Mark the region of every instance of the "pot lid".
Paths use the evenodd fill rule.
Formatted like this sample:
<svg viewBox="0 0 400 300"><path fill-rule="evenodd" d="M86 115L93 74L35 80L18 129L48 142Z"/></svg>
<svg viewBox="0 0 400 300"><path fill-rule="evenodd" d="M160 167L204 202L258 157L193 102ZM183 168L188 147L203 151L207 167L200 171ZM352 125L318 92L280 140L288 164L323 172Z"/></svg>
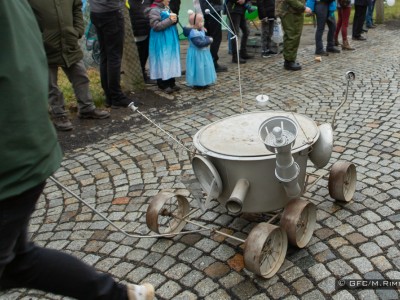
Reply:
<svg viewBox="0 0 400 300"><path fill-rule="evenodd" d="M290 112L278 111L260 111L258 112L253 112L236 115L219 120L204 127L197 132L193 139L194 146L202 153L210 156L228 159L240 159L244 160L265 159L271 157L275 157L275 154L267 149L259 136L259 128L264 121L270 118L280 116L287 117L294 121L298 128L298 134L291 153L300 151L307 148L315 142L319 136L319 130L315 122L306 116Z"/></svg>

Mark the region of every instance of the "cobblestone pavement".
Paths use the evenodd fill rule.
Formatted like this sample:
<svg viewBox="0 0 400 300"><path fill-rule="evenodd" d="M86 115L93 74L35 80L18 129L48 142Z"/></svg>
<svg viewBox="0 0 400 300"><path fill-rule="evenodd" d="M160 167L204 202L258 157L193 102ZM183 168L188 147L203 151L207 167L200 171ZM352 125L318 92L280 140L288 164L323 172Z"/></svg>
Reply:
<svg viewBox="0 0 400 300"><path fill-rule="evenodd" d="M327 180L322 179L304 195L317 205L317 225L310 243L301 250L290 247L282 268L270 279L263 279L246 270L243 264L243 245L232 239L205 232L177 236L173 238L132 238L118 232L74 198L49 181L32 219L30 230L34 241L41 245L71 253L104 272L109 272L122 282L149 282L155 285L157 299L395 299L399 298L399 289L338 289L335 282L340 279L400 279L400 88L400 32L380 26L369 33L367 42L352 42L358 51L331 55L319 63L314 61L314 46L307 46L300 49L299 60L304 65L301 72L284 71L281 56L267 59L257 58L241 66L243 106L240 99L237 75L227 56L221 58L231 67L231 72L218 74L218 84L207 90L195 91L181 84L182 91L170 100L173 106L162 109L147 109L144 113L190 147L194 133L207 124L238 113L256 110L255 97L262 93L270 96L269 109L291 111L307 115L319 123L330 122L334 111L343 99L346 85L345 71L355 71L356 79L349 89L349 100L338 114L333 155L328 166L321 170L307 169L323 175L339 159L353 162L357 166L358 180L353 201L343 204L334 202L328 193ZM128 118L132 125L130 132L122 132L102 141L65 154L65 158L55 177L126 231L137 234L149 234L145 219L149 198L163 190L179 192L187 196L194 208L197 204L185 184L193 175L189 155L148 122L138 122L142 117L135 113ZM219 227L226 232L244 239L257 222L229 215L214 201L206 212L193 215L200 223ZM35 291L22 289L0 294L0 299L60 299L60 297ZM184 230L198 228L188 224Z"/></svg>

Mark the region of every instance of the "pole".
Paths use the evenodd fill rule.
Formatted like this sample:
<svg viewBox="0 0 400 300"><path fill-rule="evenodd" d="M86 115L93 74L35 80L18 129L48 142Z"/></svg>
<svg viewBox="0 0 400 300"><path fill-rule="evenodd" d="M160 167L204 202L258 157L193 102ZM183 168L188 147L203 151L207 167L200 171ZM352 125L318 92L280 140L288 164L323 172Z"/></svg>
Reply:
<svg viewBox="0 0 400 300"><path fill-rule="evenodd" d="M384 0L376 0L375 4L376 18L375 22L378 24L382 24L384 21Z"/></svg>

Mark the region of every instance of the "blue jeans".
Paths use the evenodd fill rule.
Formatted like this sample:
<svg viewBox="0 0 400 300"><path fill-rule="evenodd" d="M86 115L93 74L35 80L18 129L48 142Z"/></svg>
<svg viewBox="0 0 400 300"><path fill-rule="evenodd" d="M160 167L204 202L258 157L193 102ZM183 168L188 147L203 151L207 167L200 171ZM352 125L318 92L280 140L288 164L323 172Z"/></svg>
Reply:
<svg viewBox="0 0 400 300"><path fill-rule="evenodd" d="M60 251L39 247L28 240L28 225L30 217L34 210L37 201L45 185L43 183L17 196L0 201L0 290L15 288L29 288L80 299L116 299L127 299L126 287L115 282L111 276L98 272L93 268L74 257Z"/></svg>
<svg viewBox="0 0 400 300"><path fill-rule="evenodd" d="M329 16L329 3L321 2L316 2L315 7L315 11L317 22L317 29L315 34L316 48L316 53L321 53L324 49L322 38L325 28L325 24L329 25L328 26L327 45L326 49L330 49L334 48L334 34L336 30L336 22L334 16Z"/></svg>
<svg viewBox="0 0 400 300"><path fill-rule="evenodd" d="M126 96L123 94L120 83L121 75L121 65L123 52L124 36L124 19L123 12L119 10L102 13L95 13L91 12L90 16L92 22L96 29L100 50L100 72L101 84L106 96L106 103L111 104L126 100Z"/></svg>
<svg viewBox="0 0 400 300"><path fill-rule="evenodd" d="M366 18L366 25L367 27L371 27L373 24L373 14L376 0L371 0L368 5L367 7Z"/></svg>

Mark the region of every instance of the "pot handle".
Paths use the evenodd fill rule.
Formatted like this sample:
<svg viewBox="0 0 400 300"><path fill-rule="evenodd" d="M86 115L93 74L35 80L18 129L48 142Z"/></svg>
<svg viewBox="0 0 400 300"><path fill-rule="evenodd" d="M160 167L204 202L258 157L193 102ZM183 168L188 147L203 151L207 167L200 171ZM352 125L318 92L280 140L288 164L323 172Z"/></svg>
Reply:
<svg viewBox="0 0 400 300"><path fill-rule="evenodd" d="M341 103L337 109L335 110L331 123L333 131L334 129L335 131L335 118L337 113L342 106L347 102L348 92L350 81L354 81L355 79L355 73L352 71L347 71L345 75L345 77L347 81L346 89L345 98Z"/></svg>

